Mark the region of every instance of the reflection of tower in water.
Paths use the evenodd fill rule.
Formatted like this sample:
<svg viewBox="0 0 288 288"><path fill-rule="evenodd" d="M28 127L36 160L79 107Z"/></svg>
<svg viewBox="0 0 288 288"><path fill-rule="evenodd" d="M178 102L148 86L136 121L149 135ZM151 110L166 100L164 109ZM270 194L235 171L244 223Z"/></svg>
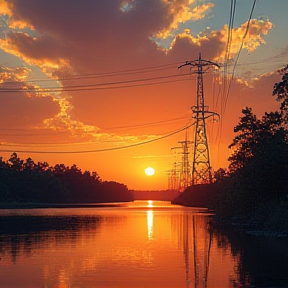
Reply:
<svg viewBox="0 0 288 288"><path fill-rule="evenodd" d="M208 217L203 217L200 215L186 214L181 217L179 225L180 233L180 239L179 239L182 243L186 272L186 287L197 287L201 288L203 287L208 288L208 280L209 264L210 254L212 239L212 235L207 229L208 221Z"/></svg>

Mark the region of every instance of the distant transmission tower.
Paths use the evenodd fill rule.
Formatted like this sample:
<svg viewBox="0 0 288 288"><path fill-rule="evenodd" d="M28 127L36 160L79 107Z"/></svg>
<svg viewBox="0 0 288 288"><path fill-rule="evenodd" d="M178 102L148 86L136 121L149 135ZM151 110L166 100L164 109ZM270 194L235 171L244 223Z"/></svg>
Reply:
<svg viewBox="0 0 288 288"><path fill-rule="evenodd" d="M179 174L177 178L179 178L177 190L180 192L183 192L187 187L191 185L191 176L190 172L189 157L188 159L189 153L189 145L191 142L187 140L187 128L186 131L186 136L184 141L179 141L178 143L182 144L181 145L180 147L175 147L171 148L171 150L176 149L180 149L183 151L179 153L182 154L182 160L179 164L181 165L179 172L177 169L178 174ZM177 165L177 162L173 163L175 164L176 163Z"/></svg>
<svg viewBox="0 0 288 288"><path fill-rule="evenodd" d="M185 139L186 140L177 142L180 143L182 146L182 159L180 176L180 180L179 191L182 192L189 186L191 185L191 175L189 161L189 144L194 142L192 142L187 140L187 128L186 130L186 134Z"/></svg>
<svg viewBox="0 0 288 288"><path fill-rule="evenodd" d="M177 162L174 162L174 166L173 169L166 171L168 175L168 189L170 190L177 191L179 186L179 171L177 169Z"/></svg>
<svg viewBox="0 0 288 288"><path fill-rule="evenodd" d="M205 122L207 118L214 115L218 115L217 113L209 111L207 106L205 106L204 101L203 75L207 70L213 66L220 68L218 64L210 61L201 59L201 54L200 52L198 60L186 61L185 64L179 66L178 68L185 66L197 67L196 74L197 72L197 86L196 105L191 107L192 111L192 117L196 119L195 131L194 136L194 144L192 166L191 185L199 184L212 183L212 177L210 161L208 141L207 142L206 124Z"/></svg>

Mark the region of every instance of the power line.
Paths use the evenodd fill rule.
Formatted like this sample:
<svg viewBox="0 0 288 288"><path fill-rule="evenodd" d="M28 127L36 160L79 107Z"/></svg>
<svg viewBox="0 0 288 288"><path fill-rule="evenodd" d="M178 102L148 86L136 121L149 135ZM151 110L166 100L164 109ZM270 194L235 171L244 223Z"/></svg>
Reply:
<svg viewBox="0 0 288 288"><path fill-rule="evenodd" d="M169 119L160 121L150 122L133 125L128 125L109 127L99 128L99 129L104 131L111 130L128 129L141 128L146 128L158 126L177 121L182 120L187 118L191 114L186 114L183 116ZM6 133L4 134L0 132L0 136L17 136L15 137L22 136L43 136L52 135L65 134L69 134L69 131L55 131L55 133L30 133L30 130L24 129L16 129L0 128L0 131L7 131L18 132L18 133L14 134L15 133ZM89 133L85 131L77 131L72 134L81 135L85 135L89 136ZM20 132L24 132L23 134L19 134L19 133ZM97 132L93 131L92 134ZM23 144L29 144L27 143L20 143ZM70 144L74 144L74 142L72 143ZM50 143L46 143L44 144L48 144ZM0 144L1 146L1 141Z"/></svg>
<svg viewBox="0 0 288 288"><path fill-rule="evenodd" d="M222 119L224 115L226 110L229 96L231 88L232 82L234 78L235 69L238 62L241 51L243 47L244 41L248 33L250 23L252 16L256 3L257 0L254 0L250 13L247 23L246 30L242 38L242 41L235 61L233 67L232 74L230 79L226 96L225 95L225 88L224 86L223 93L223 103L221 107L221 113ZM219 137L218 150L219 148L221 139L222 129L222 121L219 128L220 130ZM225 84L226 87L226 82L224 82Z"/></svg>
<svg viewBox="0 0 288 288"><path fill-rule="evenodd" d="M118 140L97 140L97 142L59 142L55 143L47 142L26 143L28 142L22 143L24 142L18 143L12 143L0 142L0 146L11 147L28 146L32 148L36 146L39 147L40 144L42 148L45 147L50 147L50 148L54 146L55 147L60 146L69 146L74 145L72 146L79 145L88 145L102 143L106 143L119 142L119 138Z"/></svg>
<svg viewBox="0 0 288 288"><path fill-rule="evenodd" d="M175 82L184 80L173 80L158 82L130 85L121 85L123 84L133 83L157 80L165 79L169 79L175 77L175 78L191 75L191 73L187 73L185 74L177 74L165 76L152 77L148 78L143 78L123 81L109 82L98 83L81 85L75 85L67 86L62 88L54 87L49 87L33 89L25 89L1 88L0 93L3 92L15 93L16 92L23 92L27 93L32 92L36 93L39 92L43 93L60 92L68 92L96 90L114 89L119 88L125 88L141 86L161 84ZM119 85L121 86L113 86L115 85Z"/></svg>
<svg viewBox="0 0 288 288"><path fill-rule="evenodd" d="M108 130L129 129L139 128L146 127L144 128L151 127L152 127L160 125L164 125L170 122L186 119L189 114L186 115L186 116L175 118L170 119L166 120L153 122L149 122L144 124L132 125L128 125L112 127L105 128L99 129L104 131Z"/></svg>
<svg viewBox="0 0 288 288"><path fill-rule="evenodd" d="M224 103L224 114L226 109L226 108L230 91L232 82L234 78L234 75L237 63L238 63L239 57L244 44L244 41L247 35L249 30L250 22L251 21L255 6L256 6L256 1L258 0L254 0L250 13L247 23L246 29L244 34L242 38L241 44L238 52L236 58L235 62L233 67L232 74L229 84L227 94Z"/></svg>
<svg viewBox="0 0 288 288"><path fill-rule="evenodd" d="M175 67L175 65L181 63L179 62L174 62L176 63L172 63L140 68L122 70L109 72L95 73L72 75L66 77L58 78L48 78L50 79L45 78L33 79L33 78L27 81L27 82L31 83L36 82L49 82L62 81L77 80L81 80L97 78L116 76L130 75L131 74L148 73L157 71L166 70L168 66ZM8 81L4 83L6 83L13 84L18 83L20 82L14 81Z"/></svg>
<svg viewBox="0 0 288 288"><path fill-rule="evenodd" d="M42 154L78 154L93 153L110 151L119 150L130 148L154 142L170 137L183 131L195 124L195 122L191 124L190 125L175 131L171 133L155 139L152 139L145 141L137 143L124 146L107 148L99 149L86 150L72 151L42 151L22 150L16 150L18 151L7 149L1 149L0 152L7 152L12 153L16 152L21 153Z"/></svg>
<svg viewBox="0 0 288 288"><path fill-rule="evenodd" d="M219 86L219 90L217 95L216 104L217 106L219 99L221 93L220 110L220 114L222 118L222 120L220 123L216 136L215 142L216 142L218 137L218 151L220 145L222 133L223 118L225 111L224 107L225 105L225 96L227 83L229 75L229 72L228 67L229 69L230 56L231 46L233 34L234 21L236 8L236 0L231 0L230 3L229 21L228 26L228 33L227 37L226 50L224 60L222 76L222 90Z"/></svg>
<svg viewBox="0 0 288 288"><path fill-rule="evenodd" d="M229 75L228 67L228 63L230 60L230 53L232 40L233 32L234 20L235 16L236 4L236 0L231 0L230 3L230 11L229 16L228 31L227 40L225 56L224 63L223 75L222 79L223 87L223 93L221 105L221 113L223 110L223 114L225 112L223 108L225 104L225 99L226 87L228 79L227 79Z"/></svg>
<svg viewBox="0 0 288 288"><path fill-rule="evenodd" d="M224 70L225 68L227 69L228 64L230 56L230 52L232 40L234 23L235 14L236 4L236 0L231 0L230 11L229 21L228 28L228 33L227 40L225 57L224 64Z"/></svg>

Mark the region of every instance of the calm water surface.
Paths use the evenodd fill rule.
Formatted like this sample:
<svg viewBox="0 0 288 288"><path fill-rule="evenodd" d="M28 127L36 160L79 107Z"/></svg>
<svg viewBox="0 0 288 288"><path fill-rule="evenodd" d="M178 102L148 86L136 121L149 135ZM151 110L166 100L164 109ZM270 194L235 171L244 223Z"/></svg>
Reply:
<svg viewBox="0 0 288 288"><path fill-rule="evenodd" d="M288 265L287 239L279 238L243 237L232 233L220 232L210 227L209 222L212 216L204 209L191 208L172 205L168 202L153 201L137 201L133 203L121 204L117 207L46 209L0 210L0 288L64 288L121 287L178 288L197 287L218 288L243 287L245 282L247 287L280 287L288 287L287 275Z"/></svg>

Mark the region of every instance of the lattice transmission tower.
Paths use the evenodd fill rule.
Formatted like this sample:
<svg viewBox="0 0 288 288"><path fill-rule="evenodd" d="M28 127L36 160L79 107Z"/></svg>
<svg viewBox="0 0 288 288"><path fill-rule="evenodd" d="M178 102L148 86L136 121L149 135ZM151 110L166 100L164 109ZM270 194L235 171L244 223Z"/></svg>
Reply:
<svg viewBox="0 0 288 288"><path fill-rule="evenodd" d="M182 192L189 186L191 185L191 172L189 160L189 145L194 142L192 142L187 140L187 128L186 131L185 139L186 140L177 142L181 144L182 152L182 160L181 165L180 180L179 191Z"/></svg>
<svg viewBox="0 0 288 288"><path fill-rule="evenodd" d="M212 183L212 177L210 160L209 149L206 130L206 119L210 117L215 115L219 116L217 113L209 111L207 106L205 106L204 99L203 75L210 68L214 66L219 68L218 64L211 61L201 59L201 53L199 53L199 59L191 61L186 61L185 64L179 66L178 68L182 68L184 66L191 66L190 69L196 68L192 71L197 74L197 86L196 101L196 105L191 107L192 111L192 118L196 119L194 136L192 156L192 165L191 185L199 184Z"/></svg>
<svg viewBox="0 0 288 288"><path fill-rule="evenodd" d="M168 189L170 190L177 191L179 186L179 172L177 168L177 162L174 162L173 167L174 168L165 172L168 174Z"/></svg>
<svg viewBox="0 0 288 288"><path fill-rule="evenodd" d="M192 142L187 140L187 130L186 128L186 134L185 139L186 140L177 142L182 145L179 147L175 147L171 148L171 150L176 149L181 149L180 155L181 154L182 154L182 158L180 163L179 161L180 167L179 171L177 169L178 188L177 190L182 193L187 187L191 185L191 178L189 158L189 146Z"/></svg>

